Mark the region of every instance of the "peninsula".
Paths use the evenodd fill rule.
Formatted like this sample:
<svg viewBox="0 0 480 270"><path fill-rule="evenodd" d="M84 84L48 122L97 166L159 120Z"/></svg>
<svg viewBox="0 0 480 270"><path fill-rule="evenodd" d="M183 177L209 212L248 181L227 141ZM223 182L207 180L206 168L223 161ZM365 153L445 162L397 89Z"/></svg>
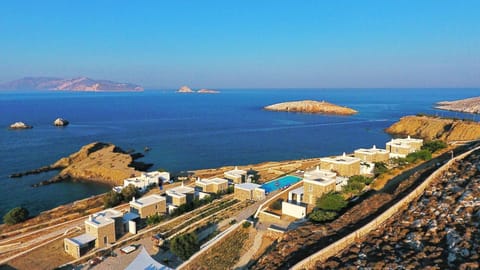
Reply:
<svg viewBox="0 0 480 270"><path fill-rule="evenodd" d="M123 83L106 80L97 80L85 77L72 78L68 79L64 78L44 77L26 77L24 78L1 84L0 85L0 90L45 90L68 91L86 91L90 92L107 91L135 91L133 92L143 91L143 89L140 85L128 83Z"/></svg>
<svg viewBox="0 0 480 270"><path fill-rule="evenodd" d="M472 121L468 121L448 118L443 118L431 116L407 116L403 117L397 122L385 130L388 133L394 135L408 135L422 138L428 140L443 140L448 142L457 141L475 140L480 138L480 123Z"/></svg>
<svg viewBox="0 0 480 270"><path fill-rule="evenodd" d="M16 178L31 174L35 174L55 170L60 170L59 174L48 180L35 185L34 186L44 185L67 180L93 181L111 185L117 185L122 184L124 179L134 176L140 175L141 171L148 169L152 165L134 161L143 156L140 154L129 154L113 144L99 142L95 142L84 146L77 152L72 154L67 157L62 158L53 164L35 170L9 175L13 178Z"/></svg>
<svg viewBox="0 0 480 270"><path fill-rule="evenodd" d="M271 105L264 107L265 110L274 111L296 112L303 113L325 114L340 115L352 115L357 113L357 111L350 108L337 105L328 102L322 101L306 100L301 101L285 102Z"/></svg>
<svg viewBox="0 0 480 270"><path fill-rule="evenodd" d="M480 97L471 97L473 98L461 99L463 100L450 101L446 101L438 102L435 107L435 108L445 110L461 112L470 113L480 114Z"/></svg>

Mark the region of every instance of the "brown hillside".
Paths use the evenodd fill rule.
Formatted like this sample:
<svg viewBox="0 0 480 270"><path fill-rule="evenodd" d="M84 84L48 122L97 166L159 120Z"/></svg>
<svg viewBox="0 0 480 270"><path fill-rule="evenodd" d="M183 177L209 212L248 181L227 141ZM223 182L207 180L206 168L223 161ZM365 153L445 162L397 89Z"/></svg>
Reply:
<svg viewBox="0 0 480 270"><path fill-rule="evenodd" d="M416 137L420 137L427 140L436 140L438 139L449 142L456 141L462 141L480 139L480 123L471 121L469 121L425 116L408 116L400 118L400 120L385 130L387 133L397 135L408 135Z"/></svg>

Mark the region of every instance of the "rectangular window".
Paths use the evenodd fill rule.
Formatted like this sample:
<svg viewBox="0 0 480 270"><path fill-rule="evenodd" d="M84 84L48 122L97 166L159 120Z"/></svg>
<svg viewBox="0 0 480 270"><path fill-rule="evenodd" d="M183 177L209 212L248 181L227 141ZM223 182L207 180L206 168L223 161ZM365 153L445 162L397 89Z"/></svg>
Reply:
<svg viewBox="0 0 480 270"><path fill-rule="evenodd" d="M104 236L104 244L107 244L107 236Z"/></svg>

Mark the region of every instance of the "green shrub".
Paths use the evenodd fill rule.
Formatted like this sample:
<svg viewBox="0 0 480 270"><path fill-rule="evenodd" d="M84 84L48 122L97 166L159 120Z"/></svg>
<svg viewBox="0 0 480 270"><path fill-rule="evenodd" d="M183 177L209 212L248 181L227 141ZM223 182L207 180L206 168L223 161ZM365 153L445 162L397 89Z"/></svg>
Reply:
<svg viewBox="0 0 480 270"><path fill-rule="evenodd" d="M373 180L373 178L368 177L360 175L354 175L349 178L349 181L354 182L358 182L366 184L364 185L369 185Z"/></svg>
<svg viewBox="0 0 480 270"><path fill-rule="evenodd" d="M386 163L384 162L375 162L374 165L375 165L374 169L374 173L375 177L379 177L378 176L385 173L389 171L389 170Z"/></svg>
<svg viewBox="0 0 480 270"><path fill-rule="evenodd" d="M122 198L123 201L127 202L131 201L133 197L139 197L140 195L139 191L138 190L134 185L130 184L128 186L123 188L121 192Z"/></svg>
<svg viewBox="0 0 480 270"><path fill-rule="evenodd" d="M355 181L349 181L346 186L343 187L343 191L348 193L357 194L358 194L364 189L365 185L364 183Z"/></svg>
<svg viewBox="0 0 480 270"><path fill-rule="evenodd" d="M337 213L333 211L326 211L324 210L316 209L310 213L308 217L311 221L316 222L323 222L333 220L337 215Z"/></svg>
<svg viewBox="0 0 480 270"><path fill-rule="evenodd" d="M119 205L122 200L122 195L112 190L105 194L104 199L103 197L104 206L105 208L109 208Z"/></svg>
<svg viewBox="0 0 480 270"><path fill-rule="evenodd" d="M447 147L447 144L444 142L439 140L435 140L433 141L429 141L424 144L421 149L423 150L427 150L431 152L431 153L435 153L437 151L441 149L443 149Z"/></svg>
<svg viewBox="0 0 480 270"><path fill-rule="evenodd" d="M272 203L270 207L274 210L280 210L282 209L282 205L283 199L278 199Z"/></svg>
<svg viewBox="0 0 480 270"><path fill-rule="evenodd" d="M154 225L159 223L165 219L165 216L163 215L159 215L157 212L156 214L151 216L147 217L146 223L148 224L146 225Z"/></svg>
<svg viewBox="0 0 480 270"><path fill-rule="evenodd" d="M246 229L247 227L248 229L251 225L251 223L247 221L245 221L244 223L243 221L242 227Z"/></svg>
<svg viewBox="0 0 480 270"><path fill-rule="evenodd" d="M197 235L194 233L188 233L180 235L179 235L173 238L170 243L170 250L176 255L184 261L191 257L192 255L200 249L200 244L199 246Z"/></svg>
<svg viewBox="0 0 480 270"><path fill-rule="evenodd" d="M417 161L418 160L422 160L427 161L431 159L432 157L432 155L430 151L428 150L421 150L419 151L418 151L408 154L406 157L407 162L412 163Z"/></svg>
<svg viewBox="0 0 480 270"><path fill-rule="evenodd" d="M320 209L328 211L338 211L345 207L346 206L348 202L345 200L341 194L335 192L332 192L325 194L321 197L317 199L316 206Z"/></svg>
<svg viewBox="0 0 480 270"><path fill-rule="evenodd" d="M25 221L27 218L28 220L29 213L27 209L23 207L16 207L12 209L3 216L3 222L6 224L11 225L19 223Z"/></svg>

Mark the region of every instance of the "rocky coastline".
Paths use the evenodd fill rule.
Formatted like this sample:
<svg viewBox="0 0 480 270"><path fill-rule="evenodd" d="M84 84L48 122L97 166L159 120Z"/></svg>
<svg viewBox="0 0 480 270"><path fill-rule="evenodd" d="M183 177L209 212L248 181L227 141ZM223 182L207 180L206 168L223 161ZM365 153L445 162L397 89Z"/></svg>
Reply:
<svg viewBox="0 0 480 270"><path fill-rule="evenodd" d="M28 175L41 173L56 170L60 171L57 175L48 180L32 185L35 186L41 186L63 181L67 180L76 181L86 181L97 182L110 185L122 185L124 179L134 176L138 176L141 172L149 169L154 164L149 164L137 161L135 160L144 156L140 153L134 153L130 154L118 147L112 144L99 142L95 142L82 147L78 152L72 154L67 157L62 158L53 164L36 169L18 173L11 174L10 178L19 178Z"/></svg>
<svg viewBox="0 0 480 270"><path fill-rule="evenodd" d="M408 135L422 138L426 140L443 140L448 142L459 141L464 141L480 139L480 123L472 121L468 121L456 119L435 117L431 116L423 116L420 115L416 116L407 116L403 117L397 122L385 130L388 133L394 135L401 135L403 136Z"/></svg>
<svg viewBox="0 0 480 270"><path fill-rule="evenodd" d="M304 100L302 101L296 101L279 103L263 107L265 110L272 111L294 112L299 113L323 114L340 115L352 115L357 113L357 111L353 109L333 104L325 101Z"/></svg>
<svg viewBox="0 0 480 270"><path fill-rule="evenodd" d="M450 101L446 101L438 102L435 107L435 108L443 110L453 111L460 112L478 114L480 114L480 97L471 97L473 98L461 99L463 100Z"/></svg>

